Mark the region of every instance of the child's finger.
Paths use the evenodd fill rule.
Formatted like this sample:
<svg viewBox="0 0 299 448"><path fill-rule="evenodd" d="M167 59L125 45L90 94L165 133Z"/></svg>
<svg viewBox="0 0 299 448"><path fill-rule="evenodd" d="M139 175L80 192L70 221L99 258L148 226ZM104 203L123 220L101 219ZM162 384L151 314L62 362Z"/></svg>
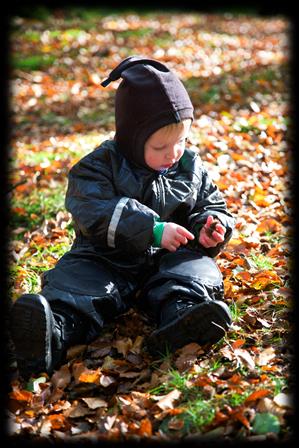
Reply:
<svg viewBox="0 0 299 448"><path fill-rule="evenodd" d="M219 233L216 231L215 230L212 234L212 238L216 241L218 242L222 242L224 239L224 235Z"/></svg>
<svg viewBox="0 0 299 448"><path fill-rule="evenodd" d="M226 231L225 227L221 224L217 224L215 227L215 229L219 234L224 235Z"/></svg>
<svg viewBox="0 0 299 448"><path fill-rule="evenodd" d="M179 242L179 244L186 244L188 243L188 239L184 236L178 232L177 232L175 236L175 240Z"/></svg>
<svg viewBox="0 0 299 448"><path fill-rule="evenodd" d="M185 228L181 226L178 226L177 229L177 233L178 233L183 236L189 239L193 240L195 238L194 235Z"/></svg>
<svg viewBox="0 0 299 448"><path fill-rule="evenodd" d="M206 220L205 226L210 227L210 226L213 222L214 219L212 215L209 215L207 218L207 222Z"/></svg>

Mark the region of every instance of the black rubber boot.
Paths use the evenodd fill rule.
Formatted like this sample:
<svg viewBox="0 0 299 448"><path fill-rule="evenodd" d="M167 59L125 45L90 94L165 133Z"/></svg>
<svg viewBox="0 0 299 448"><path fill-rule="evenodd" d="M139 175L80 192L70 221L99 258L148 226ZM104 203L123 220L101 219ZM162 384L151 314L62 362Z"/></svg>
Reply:
<svg viewBox="0 0 299 448"><path fill-rule="evenodd" d="M52 370L52 350L51 346L54 324L54 318L49 304L43 296L38 294L23 294L14 304L11 311L11 335L15 349L15 354L19 372L22 377L26 378L34 373L41 372L48 372Z"/></svg>
<svg viewBox="0 0 299 448"><path fill-rule="evenodd" d="M192 342L196 342L200 345L213 344L222 339L229 327L232 321L230 312L228 307L223 301L208 301L200 303L196 303L188 298L172 298L166 302L161 311L159 327L150 335L147 344L148 351L153 355L162 354L168 350L173 352L187 344Z"/></svg>
<svg viewBox="0 0 299 448"><path fill-rule="evenodd" d="M68 307L61 311L57 311L53 305L53 312L48 301L40 294L24 294L14 304L11 311L11 336L13 341L19 373L23 378L27 378L33 374L44 372L51 374L56 367L63 361L67 350L72 345L78 343L83 336L84 332L84 322L79 316Z"/></svg>

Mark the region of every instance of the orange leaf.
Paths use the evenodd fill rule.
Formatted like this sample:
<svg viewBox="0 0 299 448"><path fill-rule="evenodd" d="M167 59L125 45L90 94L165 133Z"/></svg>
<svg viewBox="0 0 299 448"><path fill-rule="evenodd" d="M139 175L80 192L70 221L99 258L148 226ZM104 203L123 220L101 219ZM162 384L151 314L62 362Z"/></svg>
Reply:
<svg viewBox="0 0 299 448"><path fill-rule="evenodd" d="M236 277L239 281L240 280L242 281L240 282L247 283L251 281L251 274L247 271L242 271L237 274L236 273Z"/></svg>
<svg viewBox="0 0 299 448"><path fill-rule="evenodd" d="M69 426L69 424L63 414L51 414L53 415L49 415L47 419L50 422L52 429L59 430L63 430L68 428Z"/></svg>
<svg viewBox="0 0 299 448"><path fill-rule="evenodd" d="M254 202L257 206L264 207L268 207L271 203L272 202L268 201L266 197L264 192L262 191L256 191L254 194L253 198L252 198Z"/></svg>
<svg viewBox="0 0 299 448"><path fill-rule="evenodd" d="M94 370L88 370L87 368L87 370L81 373L79 377L79 381L81 382L88 383L97 383L101 375L101 373L100 369Z"/></svg>
<svg viewBox="0 0 299 448"><path fill-rule="evenodd" d="M229 382L233 383L234 384L238 384L241 380L242 378L240 374L235 373L235 375L234 373L230 379L229 377Z"/></svg>
<svg viewBox="0 0 299 448"><path fill-rule="evenodd" d="M234 419L238 420L248 429L250 429L250 424L248 420L243 413L243 412L240 411L238 412L233 415Z"/></svg>
<svg viewBox="0 0 299 448"><path fill-rule="evenodd" d="M241 347L246 342L245 339L238 339L232 344L232 348L235 349Z"/></svg>
<svg viewBox="0 0 299 448"><path fill-rule="evenodd" d="M281 224L277 221L275 219L269 218L271 219L266 219L261 222L257 227L256 230L261 233L264 233L268 231L272 232L276 232L280 231L281 227Z"/></svg>
<svg viewBox="0 0 299 448"><path fill-rule="evenodd" d="M280 278L275 271L265 270L255 275L254 279L250 286L256 290L260 290L264 289L268 286L281 285L282 283L281 279Z"/></svg>
<svg viewBox="0 0 299 448"><path fill-rule="evenodd" d="M140 425L139 434L142 436L152 436L152 425L151 421L147 418L143 418L145 419L142 419Z"/></svg>
<svg viewBox="0 0 299 448"><path fill-rule="evenodd" d="M24 390L15 390L9 394L10 398L14 399L18 401L24 401L28 403L32 401L33 396L32 392Z"/></svg>
<svg viewBox="0 0 299 448"><path fill-rule="evenodd" d="M213 421L213 425L217 425L224 422L224 421L228 420L229 416L220 411L216 411L214 420Z"/></svg>
<svg viewBox="0 0 299 448"><path fill-rule="evenodd" d="M272 393L270 392L272 391L265 389L261 389L256 391L255 391L248 396L245 401L245 403L251 402L264 397Z"/></svg>

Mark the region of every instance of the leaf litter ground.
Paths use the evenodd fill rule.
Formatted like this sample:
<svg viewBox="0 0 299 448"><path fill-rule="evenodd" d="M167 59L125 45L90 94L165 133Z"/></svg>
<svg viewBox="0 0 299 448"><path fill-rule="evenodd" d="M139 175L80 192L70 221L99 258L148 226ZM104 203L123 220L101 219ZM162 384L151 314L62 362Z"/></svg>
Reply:
<svg viewBox="0 0 299 448"><path fill-rule="evenodd" d="M115 84L103 90L99 84L120 59L138 53L159 59L175 69L190 93L196 111L189 144L197 149L227 201L229 209L237 216L237 226L232 239L217 259L224 277L225 295L233 316L233 324L225 338L213 347L201 347L194 342L175 352L154 360L146 351L145 342L152 328L148 321L133 310L122 316L91 344L71 348L63 366L50 377L42 372L26 381L19 377L12 361L8 409L8 431L11 437L27 437L33 440L151 440L155 441L223 439L289 441L293 432L294 394L292 334L293 330L291 265L292 219L292 156L290 151L289 88L289 22L283 17L264 18L243 15L152 12L104 12L80 9L75 13L69 10L48 13L43 19L14 17L12 21L11 43L13 66L11 81L12 122L10 180L11 225L10 254L10 293L13 301L22 293L40 291L40 273L53 267L57 261L71 246L74 236L70 215L63 209L67 173L72 165L104 140L113 136L113 100Z"/></svg>

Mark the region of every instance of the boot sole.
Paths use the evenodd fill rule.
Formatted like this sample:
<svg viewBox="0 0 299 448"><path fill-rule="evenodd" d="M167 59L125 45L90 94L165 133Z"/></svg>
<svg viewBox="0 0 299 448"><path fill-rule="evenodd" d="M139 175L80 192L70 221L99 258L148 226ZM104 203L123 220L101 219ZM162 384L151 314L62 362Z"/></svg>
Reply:
<svg viewBox="0 0 299 448"><path fill-rule="evenodd" d="M30 376L33 373L44 371L49 372L52 362L51 344L53 319L51 313L51 309L47 301L42 295L36 294L25 294L18 299L13 306L11 318L11 328L12 339L15 347L15 351L19 372L24 377Z"/></svg>
<svg viewBox="0 0 299 448"><path fill-rule="evenodd" d="M168 349L172 352L191 342L196 342L200 345L213 344L223 338L232 321L228 306L224 303L219 301L212 301L199 304L189 309L181 316L167 325L154 331L150 336L147 345L149 353L156 355L165 353Z"/></svg>

